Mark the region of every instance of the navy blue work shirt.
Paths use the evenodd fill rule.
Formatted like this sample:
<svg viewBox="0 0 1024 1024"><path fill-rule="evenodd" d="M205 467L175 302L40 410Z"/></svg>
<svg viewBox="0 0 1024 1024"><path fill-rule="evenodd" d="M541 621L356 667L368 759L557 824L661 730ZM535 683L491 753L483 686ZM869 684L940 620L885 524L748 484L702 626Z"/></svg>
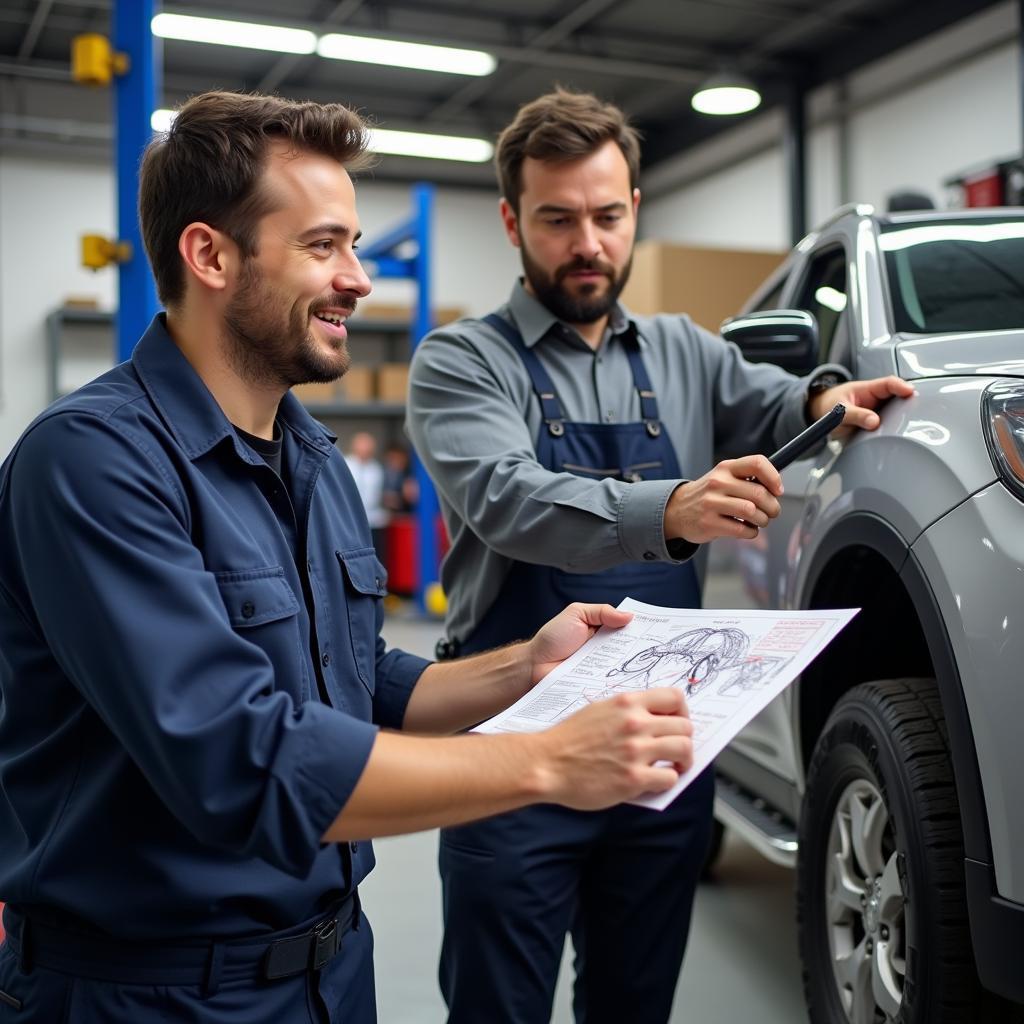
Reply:
<svg viewBox="0 0 1024 1024"><path fill-rule="evenodd" d="M129 360L46 410L30 425L0 470L0 898L25 911L136 939L249 934L287 927L309 918L364 877L374 864L370 843L321 845L320 838L348 799L366 763L378 726L400 728L411 691L428 661L386 648L379 635L385 580L354 483L331 435L288 393L279 409L290 496L275 473L241 441L209 391L170 337L161 315L149 328Z"/></svg>

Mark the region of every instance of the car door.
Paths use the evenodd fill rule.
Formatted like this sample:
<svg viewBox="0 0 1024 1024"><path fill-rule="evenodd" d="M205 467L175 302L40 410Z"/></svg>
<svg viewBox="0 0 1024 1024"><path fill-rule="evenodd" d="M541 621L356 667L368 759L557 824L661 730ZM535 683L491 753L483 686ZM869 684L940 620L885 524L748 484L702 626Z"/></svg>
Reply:
<svg viewBox="0 0 1024 1024"><path fill-rule="evenodd" d="M815 315L819 329L818 364L829 362L850 366L850 312L848 308L849 252L842 235L821 237L805 261L793 267L793 273L782 289L775 289L753 308L801 308ZM783 472L785 488L780 516L754 540L738 544L738 557L748 590L762 607L783 609L794 607L790 586L808 494L814 484L811 473L815 463L815 456L795 462ZM797 757L798 743L794 742L793 691L791 687L776 699L738 735L729 748L790 783L799 783L801 776Z"/></svg>

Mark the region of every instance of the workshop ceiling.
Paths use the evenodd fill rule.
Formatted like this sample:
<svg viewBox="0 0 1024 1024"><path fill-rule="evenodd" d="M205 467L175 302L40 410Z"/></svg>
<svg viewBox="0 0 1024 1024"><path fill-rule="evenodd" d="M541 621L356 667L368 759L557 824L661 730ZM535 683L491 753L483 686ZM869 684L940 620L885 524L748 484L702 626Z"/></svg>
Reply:
<svg viewBox="0 0 1024 1024"><path fill-rule="evenodd" d="M794 91L821 85L997 2L993 0L495 0L288 0L217 0L164 4L163 11L310 29L318 34L341 32L487 50L498 59L496 71L479 78L172 40L163 40L164 106L174 106L191 94L212 88L274 91L293 98L340 101L361 110L383 128L494 138L522 104L557 84L595 92L623 106L644 133L645 170L737 123L741 118L715 118L693 112L689 98L703 79L723 69L737 70L759 85L766 109L787 101ZM73 84L68 59L72 37L89 31L109 35L113 0L4 0L0 6L0 149L47 152L69 159L111 152L110 92ZM377 180L429 179L440 183L494 187L490 165L385 156L376 171Z"/></svg>

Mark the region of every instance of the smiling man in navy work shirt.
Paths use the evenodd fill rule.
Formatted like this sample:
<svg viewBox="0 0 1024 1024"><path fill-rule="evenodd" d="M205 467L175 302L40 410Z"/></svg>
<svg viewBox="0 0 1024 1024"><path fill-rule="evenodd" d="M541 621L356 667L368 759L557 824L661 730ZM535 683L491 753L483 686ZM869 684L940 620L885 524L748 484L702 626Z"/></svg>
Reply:
<svg viewBox="0 0 1024 1024"><path fill-rule="evenodd" d="M210 92L187 102L170 131L150 144L140 172L140 215L146 247L167 313L156 318L129 360L44 412L26 431L0 471L0 888L9 939L0 950L0 1021L43 1022L369 1022L375 1018L370 930L359 908L357 885L374 863L369 837L467 821L540 801L593 809L669 787L692 760L691 728L678 692L665 689L599 703L544 734L431 738L487 718L516 699L604 623L621 626L628 617L602 605L573 604L525 642L442 666L385 647L379 635L385 581L354 483L330 436L287 391L294 383L338 378L349 365L344 322L370 287L354 252L359 230L349 169L360 165L366 126L345 107Z"/></svg>

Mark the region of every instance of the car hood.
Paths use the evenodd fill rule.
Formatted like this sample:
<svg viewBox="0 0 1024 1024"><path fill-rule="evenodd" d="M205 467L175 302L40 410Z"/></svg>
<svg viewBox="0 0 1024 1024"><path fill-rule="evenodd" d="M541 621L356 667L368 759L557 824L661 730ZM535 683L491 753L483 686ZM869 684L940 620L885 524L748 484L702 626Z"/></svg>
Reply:
<svg viewBox="0 0 1024 1024"><path fill-rule="evenodd" d="M1024 331L1000 331L976 334L959 334L924 336L897 336L896 353L898 373L906 379L926 377L975 375L1024 377Z"/></svg>

